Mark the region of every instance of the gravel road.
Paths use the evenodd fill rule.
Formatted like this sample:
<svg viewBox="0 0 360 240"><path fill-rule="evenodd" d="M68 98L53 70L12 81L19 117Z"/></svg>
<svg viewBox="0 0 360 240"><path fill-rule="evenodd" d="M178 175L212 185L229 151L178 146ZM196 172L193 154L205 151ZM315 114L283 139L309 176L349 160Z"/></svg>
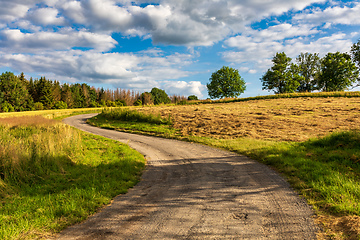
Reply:
<svg viewBox="0 0 360 240"><path fill-rule="evenodd" d="M148 161L147 168L142 177L142 181L126 194L116 197L110 205L84 222L66 229L58 235L58 239L316 239L317 226L314 224L313 213L306 201L302 199L290 188L288 183L276 173L264 165L243 156L197 144L179 141L125 133L93 127L86 124L85 120L95 114L89 114L66 118L64 122L82 130L126 143L144 155Z"/></svg>

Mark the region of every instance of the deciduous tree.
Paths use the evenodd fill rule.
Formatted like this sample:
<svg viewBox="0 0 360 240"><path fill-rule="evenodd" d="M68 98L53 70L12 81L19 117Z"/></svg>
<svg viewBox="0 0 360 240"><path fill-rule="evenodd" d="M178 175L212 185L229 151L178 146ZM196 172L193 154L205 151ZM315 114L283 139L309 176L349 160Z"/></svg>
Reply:
<svg viewBox="0 0 360 240"><path fill-rule="evenodd" d="M263 90L267 90L271 91L272 90L278 94L295 92L300 85L300 81L303 81L304 77L299 74L300 71L298 66L294 64L291 64L291 58L286 56L284 52L280 53L276 53L272 60L273 66L269 69L267 71L260 80L262 80Z"/></svg>
<svg viewBox="0 0 360 240"><path fill-rule="evenodd" d="M327 91L343 91L352 86L356 82L359 75L359 72L355 64L352 60L350 54L337 52L335 53L328 53L321 61L321 69L318 80L318 85L320 90Z"/></svg>
<svg viewBox="0 0 360 240"><path fill-rule="evenodd" d="M246 90L246 84L244 80L240 75L237 69L231 68L224 65L222 68L212 74L210 78L210 83L207 84L208 93L211 98L222 98L233 97L231 98L237 97Z"/></svg>

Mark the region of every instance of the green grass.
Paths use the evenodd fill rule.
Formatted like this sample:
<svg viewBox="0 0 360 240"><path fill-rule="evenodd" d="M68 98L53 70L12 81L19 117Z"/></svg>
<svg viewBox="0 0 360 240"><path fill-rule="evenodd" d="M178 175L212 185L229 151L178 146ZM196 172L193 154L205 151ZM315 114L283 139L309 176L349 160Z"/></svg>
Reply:
<svg viewBox="0 0 360 240"><path fill-rule="evenodd" d="M102 113L93 118L89 119L88 123L94 126L121 131L132 133L139 133L148 135L168 137L178 137L180 136L177 130L171 127L171 120L170 116L167 118L163 118L160 116L156 116L152 114L147 114L141 113L135 110L131 110L126 108L119 108L117 109L106 109L102 111Z"/></svg>
<svg viewBox="0 0 360 240"><path fill-rule="evenodd" d="M0 126L0 239L31 239L41 237L46 237L63 229L67 226L77 223L85 219L105 204L109 203L116 195L124 193L138 182L145 165L145 161L142 155L125 145L115 141L81 132L63 124L58 123L53 125L39 126Z"/></svg>

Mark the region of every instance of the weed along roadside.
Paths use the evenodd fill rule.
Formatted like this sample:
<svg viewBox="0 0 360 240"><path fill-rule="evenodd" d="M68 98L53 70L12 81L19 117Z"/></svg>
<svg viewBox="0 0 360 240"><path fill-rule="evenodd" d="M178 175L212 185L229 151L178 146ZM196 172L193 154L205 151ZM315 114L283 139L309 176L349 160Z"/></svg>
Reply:
<svg viewBox="0 0 360 240"><path fill-rule="evenodd" d="M58 121L38 116L30 116L14 117L0 118L0 239L34 239L49 238L66 227L82 221L112 200L115 196L125 193L138 182L145 165L145 159L141 154L118 142L101 137L82 132Z"/></svg>
<svg viewBox="0 0 360 240"><path fill-rule="evenodd" d="M293 187L315 210L317 214L317 221L323 230L318 236L319 239L360 239L360 204L359 184L360 168L359 162L360 156L360 97L321 97L311 98L307 97L302 98L270 99L237 102L197 105L147 107L137 108L143 119L147 116L158 116L165 119L171 116L171 124L150 123L133 119L125 121L112 115L105 111L96 117L87 121L93 125L118 130L187 140L225 149L245 155L270 166L285 177Z"/></svg>

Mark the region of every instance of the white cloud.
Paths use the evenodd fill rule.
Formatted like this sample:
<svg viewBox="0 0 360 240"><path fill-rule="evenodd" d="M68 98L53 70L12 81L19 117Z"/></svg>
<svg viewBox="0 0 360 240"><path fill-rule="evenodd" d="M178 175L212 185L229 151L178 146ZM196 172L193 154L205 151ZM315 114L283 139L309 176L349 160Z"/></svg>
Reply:
<svg viewBox="0 0 360 240"><path fill-rule="evenodd" d="M278 32L274 34L269 33L270 28L266 30L266 34L262 34L261 31L249 31L248 36L242 36L242 35L228 39L225 43L229 46L237 48L240 51L227 51L222 53L222 56L225 61L235 63L242 64L242 67L247 67L252 69L252 74L256 71L263 71L269 68L272 64L271 60L276 52L285 52L290 57L295 58L302 52L318 53L322 56L329 52L334 52L338 51L343 52L348 52L352 46L351 36L343 33L335 33L331 35L311 40L308 38L299 37L287 38L286 37L294 34ZM281 38L277 36L283 36Z"/></svg>
<svg viewBox="0 0 360 240"><path fill-rule="evenodd" d="M354 2L354 6L350 7L346 6L332 6L324 10L320 9L316 9L312 11L308 11L294 16L294 20L297 20L307 22L314 24L320 25L325 23L327 28L331 25L328 24L333 24L356 25L360 24L360 2Z"/></svg>
<svg viewBox="0 0 360 240"><path fill-rule="evenodd" d="M135 89L143 91L148 91L155 86L160 86L162 81L168 81L179 78L189 76L189 72L182 70L183 67L191 62L192 55L184 54L163 55L161 52L157 57L151 53L147 54L143 52L137 54L127 53L100 53L87 51L73 50L66 51L48 52L41 54L8 54L4 53L0 54L0 66L4 66L28 73L40 72L41 74L50 73L57 79L75 79L80 82L99 83L111 84L116 87ZM197 84L190 84L194 89Z"/></svg>
<svg viewBox="0 0 360 240"><path fill-rule="evenodd" d="M7 23L23 17L27 14L28 10L38 1L34 0L25 0L27 1L19 0L1 0L0 3L0 22Z"/></svg>
<svg viewBox="0 0 360 240"><path fill-rule="evenodd" d="M54 8L40 8L33 11L29 14L29 19L31 19L35 24L40 25L46 26L51 25L63 25L65 24L65 20L64 17L60 16L58 16L59 14L58 10Z"/></svg>
<svg viewBox="0 0 360 240"><path fill-rule="evenodd" d="M255 21L260 20L273 14L281 14L291 10L300 10L314 2L324 2L324 0L311 0L299 1L295 0L267 1L261 2L250 0L243 1L231 0L219 0L215 1L203 0L192 1L188 0L164 0L158 1L159 5L149 5L142 7L133 4L139 4L146 1L132 1L98 0L91 0L87 1L66 1L58 6L71 21L82 24L93 31L106 31L111 32L118 31L130 36L137 35L143 37L150 35L155 43L161 43L173 45L200 46L210 46L231 34L238 33L243 30L245 26Z"/></svg>
<svg viewBox="0 0 360 240"><path fill-rule="evenodd" d="M117 42L114 39L107 35L94 33L83 31L75 31L72 29L65 29L65 28L58 32L46 32L24 33L17 29L6 29L0 32L0 48L7 48L7 52L30 52L35 53L41 50L51 50L49 51L72 49L70 48L77 47L93 48L99 51L107 51L114 47Z"/></svg>
<svg viewBox="0 0 360 240"><path fill-rule="evenodd" d="M201 83L202 82L196 81L187 82L183 81L165 81L163 82L162 82L160 87L164 89L170 95L176 94L177 95L185 95L183 96L195 95L200 98L204 97L202 91L206 90L206 86Z"/></svg>

